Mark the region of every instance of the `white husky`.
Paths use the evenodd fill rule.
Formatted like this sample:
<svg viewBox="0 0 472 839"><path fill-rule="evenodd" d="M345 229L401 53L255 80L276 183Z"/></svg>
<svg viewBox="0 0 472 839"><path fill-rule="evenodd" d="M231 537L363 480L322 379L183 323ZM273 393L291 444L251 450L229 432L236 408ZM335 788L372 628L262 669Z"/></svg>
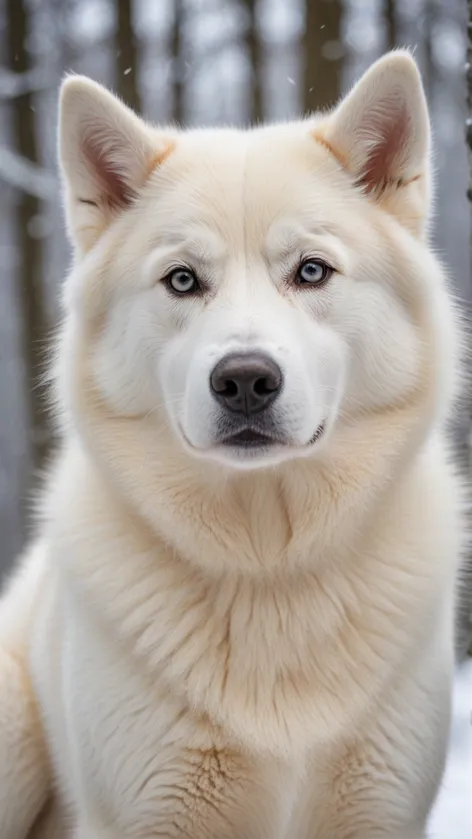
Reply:
<svg viewBox="0 0 472 839"><path fill-rule="evenodd" d="M332 113L305 121L253 130L162 130L149 127L104 89L85 78L68 78L61 93L60 146L68 222L77 257L66 288L66 312L56 364L57 397L64 417L64 444L45 497L40 537L6 590L0 609L0 839L24 839L48 797L74 839L421 839L441 775L447 736L453 647L454 582L462 537L461 491L447 455L444 430L456 385L457 330L442 270L428 246L429 122L421 81L411 56L400 51L379 60Z"/></svg>

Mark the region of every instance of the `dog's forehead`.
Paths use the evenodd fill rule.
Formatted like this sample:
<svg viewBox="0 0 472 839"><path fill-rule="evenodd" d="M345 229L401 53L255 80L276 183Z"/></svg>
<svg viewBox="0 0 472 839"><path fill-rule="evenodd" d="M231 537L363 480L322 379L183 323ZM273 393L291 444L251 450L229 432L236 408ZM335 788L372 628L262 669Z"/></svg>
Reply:
<svg viewBox="0 0 472 839"><path fill-rule="evenodd" d="M169 221L193 226L200 224L221 232L228 244L235 236L249 238L266 237L273 226L290 236L290 227L307 223L324 225L335 222L347 192L346 179L338 163L327 150L314 139L307 122L253 130L209 130L184 133L154 180L153 197Z"/></svg>

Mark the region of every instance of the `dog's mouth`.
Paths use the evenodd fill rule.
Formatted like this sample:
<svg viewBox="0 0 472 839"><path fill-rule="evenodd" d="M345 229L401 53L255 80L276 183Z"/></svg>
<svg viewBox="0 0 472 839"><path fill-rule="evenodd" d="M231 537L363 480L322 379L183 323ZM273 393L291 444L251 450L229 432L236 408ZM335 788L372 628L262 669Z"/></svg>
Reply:
<svg viewBox="0 0 472 839"><path fill-rule="evenodd" d="M229 435L220 440L220 445L230 448L245 449L266 449L272 446L289 446L293 445L292 441L283 438L273 433L265 432L255 428L247 427ZM325 421L317 427L315 432L308 442L307 446L311 446L321 438L325 430Z"/></svg>
<svg viewBox="0 0 472 839"><path fill-rule="evenodd" d="M193 445L180 427L181 434L189 448L195 453L201 456L209 455L216 456L218 451L222 455L226 452L225 459L229 456L231 461L238 460L245 462L264 460L267 455L284 456L290 456L290 452L306 452L324 436L328 424L324 421L317 426L314 433L307 443L301 444L288 437L282 436L275 427L267 428L245 425L241 427L221 429L220 433L212 446L207 448L198 448Z"/></svg>
<svg viewBox="0 0 472 839"><path fill-rule="evenodd" d="M221 444L228 447L249 448L264 448L276 444L282 444L282 441L270 435L252 428L246 428L228 436L221 440Z"/></svg>

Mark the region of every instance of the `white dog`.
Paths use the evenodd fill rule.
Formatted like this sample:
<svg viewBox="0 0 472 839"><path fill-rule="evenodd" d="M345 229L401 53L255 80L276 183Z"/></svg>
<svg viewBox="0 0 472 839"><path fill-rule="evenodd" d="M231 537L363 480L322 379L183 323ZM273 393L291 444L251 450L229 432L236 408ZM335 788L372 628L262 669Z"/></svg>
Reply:
<svg viewBox="0 0 472 839"><path fill-rule="evenodd" d="M442 269L428 245L429 179L429 120L419 74L410 55L398 51L378 61L332 113L299 122L249 130L160 130L145 124L101 86L78 76L65 81L61 97L60 156L65 184L67 218L77 257L66 288L66 311L55 368L58 400L63 415L64 445L45 494L39 538L5 592L0 609L0 831L2 839L24 839L47 798L64 821L61 836L86 839L421 839L441 775L447 738L453 646L454 583L462 539L461 489L447 453L444 428L456 389L457 328Z"/></svg>

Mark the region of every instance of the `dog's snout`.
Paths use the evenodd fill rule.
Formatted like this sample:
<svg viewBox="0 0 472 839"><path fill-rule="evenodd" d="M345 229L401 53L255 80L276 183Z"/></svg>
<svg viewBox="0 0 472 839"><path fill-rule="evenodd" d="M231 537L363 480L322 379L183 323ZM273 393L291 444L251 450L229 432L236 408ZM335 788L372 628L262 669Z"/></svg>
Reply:
<svg viewBox="0 0 472 839"><path fill-rule="evenodd" d="M260 412L269 406L276 398L281 390L283 378L281 370L275 361L263 353L251 354L228 354L221 359L212 372L210 379L211 390L215 398L227 409L235 413L250 415Z"/></svg>

